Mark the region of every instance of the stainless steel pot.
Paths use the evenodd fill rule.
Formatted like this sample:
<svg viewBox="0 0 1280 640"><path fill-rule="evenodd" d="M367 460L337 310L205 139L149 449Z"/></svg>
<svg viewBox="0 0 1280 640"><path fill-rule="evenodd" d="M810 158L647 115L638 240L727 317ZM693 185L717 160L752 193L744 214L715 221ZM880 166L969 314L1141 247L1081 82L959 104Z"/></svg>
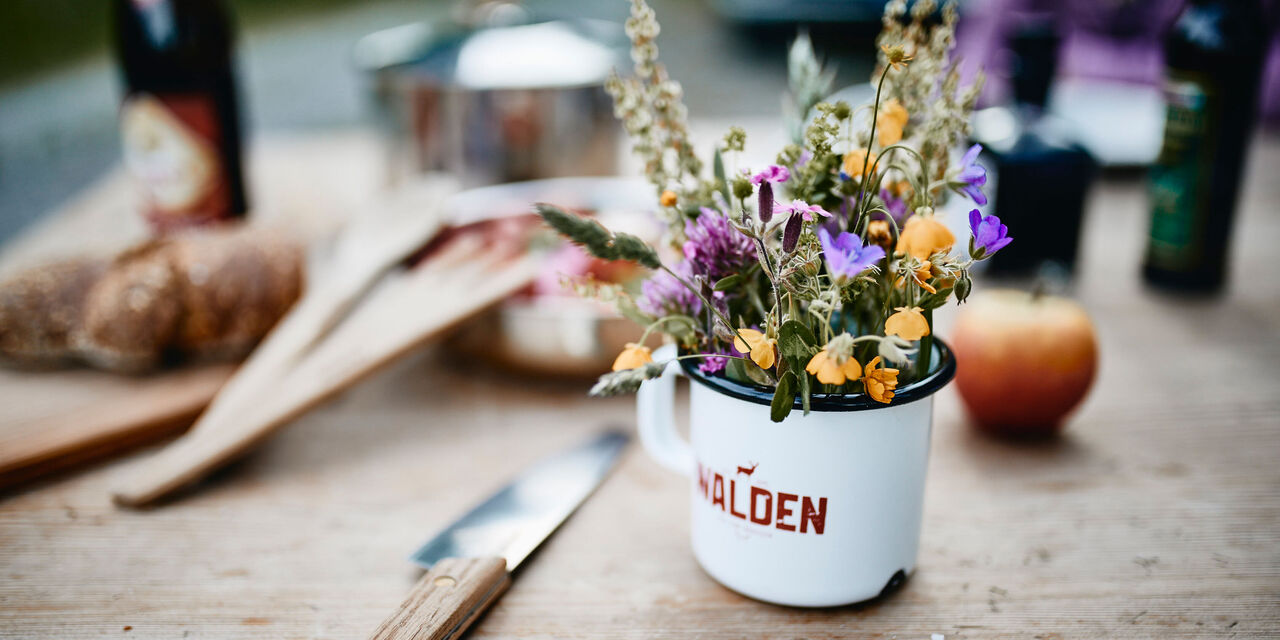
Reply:
<svg viewBox="0 0 1280 640"><path fill-rule="evenodd" d="M370 34L356 44L356 61L369 77L388 152L388 177L392 185L427 171L444 171L454 175L467 187L549 177L615 174L620 130L612 114L612 104L602 86L611 68L620 68L627 40L620 24L596 20L560 20L480 29L416 23Z"/></svg>

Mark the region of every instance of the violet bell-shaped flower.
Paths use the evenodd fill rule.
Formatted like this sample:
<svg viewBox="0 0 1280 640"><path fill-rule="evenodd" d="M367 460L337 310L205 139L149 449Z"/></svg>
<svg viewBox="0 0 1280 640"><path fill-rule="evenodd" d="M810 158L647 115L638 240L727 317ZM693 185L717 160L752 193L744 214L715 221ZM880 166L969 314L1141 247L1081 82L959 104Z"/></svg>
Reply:
<svg viewBox="0 0 1280 640"><path fill-rule="evenodd" d="M884 203L886 209L899 228L902 227L909 213L908 205L905 198L899 198L894 196L888 189L882 188L880 192L880 198Z"/></svg>
<svg viewBox="0 0 1280 640"><path fill-rule="evenodd" d="M969 222L972 235L970 242L970 254L973 259L979 260L990 256L1011 243L1013 238L1009 237L1007 226L1001 223L1000 219L995 215L982 216L978 209L973 209L969 214Z"/></svg>
<svg viewBox="0 0 1280 640"><path fill-rule="evenodd" d="M837 282L842 284L856 277L864 271L885 258L886 254L884 249L877 245L863 245L861 237L853 233L843 232L834 237L825 229L818 229L818 235L830 275Z"/></svg>
<svg viewBox="0 0 1280 640"><path fill-rule="evenodd" d="M976 164L976 160L982 149L981 144L974 144L963 156L958 167L948 180L948 186L952 189L969 197L978 205L985 205L988 201L981 189L987 182L986 170L983 166Z"/></svg>

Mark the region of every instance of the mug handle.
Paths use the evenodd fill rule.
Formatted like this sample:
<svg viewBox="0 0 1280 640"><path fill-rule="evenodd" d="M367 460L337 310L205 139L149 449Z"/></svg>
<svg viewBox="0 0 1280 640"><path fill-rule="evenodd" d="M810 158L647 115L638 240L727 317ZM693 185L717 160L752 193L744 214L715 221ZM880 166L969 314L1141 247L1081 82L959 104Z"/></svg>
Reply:
<svg viewBox="0 0 1280 640"><path fill-rule="evenodd" d="M644 448L655 461L668 469L693 478L695 461L692 446L677 433L674 411L675 377L681 373L680 363L672 359L659 377L643 382L637 393L637 422L640 439ZM673 358L678 354L674 344L661 347L652 355L656 361Z"/></svg>

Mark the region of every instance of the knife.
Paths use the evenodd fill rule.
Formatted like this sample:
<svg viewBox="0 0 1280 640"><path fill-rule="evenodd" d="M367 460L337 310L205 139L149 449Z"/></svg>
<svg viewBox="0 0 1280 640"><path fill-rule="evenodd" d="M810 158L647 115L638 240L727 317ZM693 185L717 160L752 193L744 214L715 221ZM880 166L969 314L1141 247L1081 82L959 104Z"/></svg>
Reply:
<svg viewBox="0 0 1280 640"><path fill-rule="evenodd" d="M622 433L609 430L579 447L542 460L420 547L409 559L428 570L395 613L384 620L371 636L371 640L451 640L460 636L509 586L512 572L592 493L613 466L629 437Z"/></svg>

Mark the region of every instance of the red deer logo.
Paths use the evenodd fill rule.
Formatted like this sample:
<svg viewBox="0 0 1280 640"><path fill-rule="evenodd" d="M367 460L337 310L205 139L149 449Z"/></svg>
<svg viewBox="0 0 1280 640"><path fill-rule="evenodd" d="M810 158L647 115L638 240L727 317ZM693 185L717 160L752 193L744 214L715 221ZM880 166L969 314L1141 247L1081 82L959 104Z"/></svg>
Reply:
<svg viewBox="0 0 1280 640"><path fill-rule="evenodd" d="M737 473L746 475L749 477L753 474L759 463L755 462L748 467L742 466L737 466Z"/></svg>

